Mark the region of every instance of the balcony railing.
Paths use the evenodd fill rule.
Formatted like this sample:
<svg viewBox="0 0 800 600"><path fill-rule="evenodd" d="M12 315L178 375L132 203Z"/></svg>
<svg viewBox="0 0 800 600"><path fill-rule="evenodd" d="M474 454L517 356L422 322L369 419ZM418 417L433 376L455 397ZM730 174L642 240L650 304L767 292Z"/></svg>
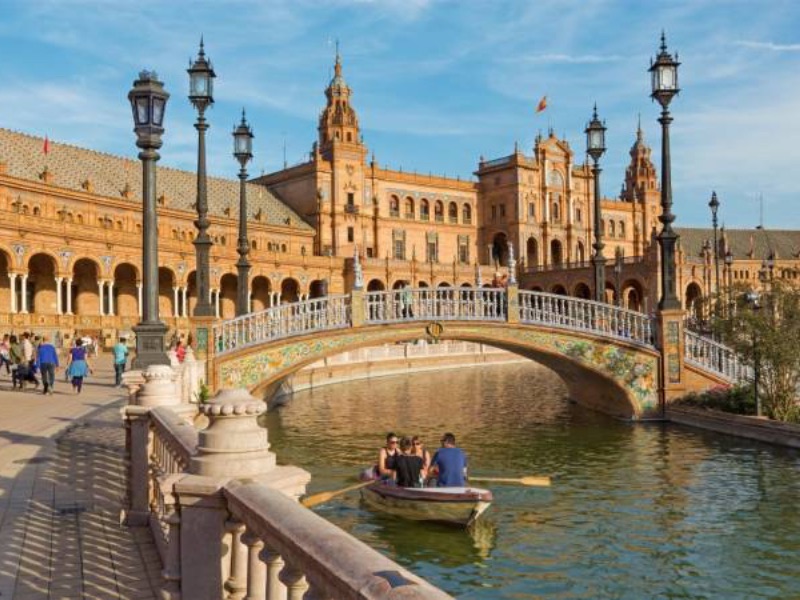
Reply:
<svg viewBox="0 0 800 600"><path fill-rule="evenodd" d="M753 369L739 358L732 349L718 342L688 330L684 330L684 358L687 363L713 373L729 382L738 384L750 381L753 375Z"/></svg>

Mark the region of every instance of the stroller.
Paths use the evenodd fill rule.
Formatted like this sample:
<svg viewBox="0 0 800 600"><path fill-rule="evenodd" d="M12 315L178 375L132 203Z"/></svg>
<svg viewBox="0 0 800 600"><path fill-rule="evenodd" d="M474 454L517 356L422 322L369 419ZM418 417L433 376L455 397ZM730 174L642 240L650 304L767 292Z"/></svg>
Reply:
<svg viewBox="0 0 800 600"><path fill-rule="evenodd" d="M12 387L16 388L18 384L20 390L24 390L26 381L27 382L33 383L36 388L40 384L35 375L36 370L34 365L23 363L19 363L12 371Z"/></svg>

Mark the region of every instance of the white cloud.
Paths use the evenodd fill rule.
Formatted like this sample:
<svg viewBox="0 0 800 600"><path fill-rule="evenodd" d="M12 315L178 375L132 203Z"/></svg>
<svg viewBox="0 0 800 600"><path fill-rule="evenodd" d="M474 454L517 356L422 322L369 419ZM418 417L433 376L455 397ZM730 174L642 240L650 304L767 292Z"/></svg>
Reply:
<svg viewBox="0 0 800 600"><path fill-rule="evenodd" d="M767 50L775 52L800 52L800 43L786 44L779 44L769 41L766 42L762 41L736 41L736 45L749 48Z"/></svg>

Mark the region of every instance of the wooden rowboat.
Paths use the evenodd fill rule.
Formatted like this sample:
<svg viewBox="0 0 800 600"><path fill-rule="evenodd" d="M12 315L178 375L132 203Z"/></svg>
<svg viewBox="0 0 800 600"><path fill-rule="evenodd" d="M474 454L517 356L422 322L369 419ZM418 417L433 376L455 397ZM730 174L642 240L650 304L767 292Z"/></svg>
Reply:
<svg viewBox="0 0 800 600"><path fill-rule="evenodd" d="M371 507L394 515L413 520L446 522L465 526L470 524L488 508L493 500L492 493L488 490L470 487L412 488L404 488L377 480L361 490L362 499Z"/></svg>

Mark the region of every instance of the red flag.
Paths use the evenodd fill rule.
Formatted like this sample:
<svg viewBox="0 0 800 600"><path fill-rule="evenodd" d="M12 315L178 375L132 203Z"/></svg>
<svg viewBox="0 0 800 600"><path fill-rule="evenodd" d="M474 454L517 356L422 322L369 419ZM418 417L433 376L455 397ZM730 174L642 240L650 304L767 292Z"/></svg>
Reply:
<svg viewBox="0 0 800 600"><path fill-rule="evenodd" d="M541 99L538 104L536 109L536 113L539 113L543 111L547 108L547 97L546 95L541 98Z"/></svg>
<svg viewBox="0 0 800 600"><path fill-rule="evenodd" d="M46 156L49 152L49 147L50 149L49 140L47 136L46 136L44 140L43 147L43 152Z"/></svg>

